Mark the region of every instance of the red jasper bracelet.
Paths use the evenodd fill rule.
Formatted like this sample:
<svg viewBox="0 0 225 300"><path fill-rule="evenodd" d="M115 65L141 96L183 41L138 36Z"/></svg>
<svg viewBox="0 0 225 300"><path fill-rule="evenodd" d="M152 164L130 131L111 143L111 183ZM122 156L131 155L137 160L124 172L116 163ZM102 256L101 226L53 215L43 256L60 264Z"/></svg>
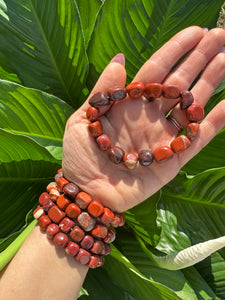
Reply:
<svg viewBox="0 0 225 300"><path fill-rule="evenodd" d="M116 164L120 164L121 162L129 169L134 169L137 165L138 161L141 166L148 166L152 164L154 159L157 162L165 161L173 157L174 153L177 153L186 149L190 146L192 141L196 138L199 128L198 122L202 120L204 116L204 110L201 104L195 103L192 93L189 90L183 91L177 86L171 85L163 85L159 83L149 83L145 85L140 82L135 82L130 84L125 88L109 88L106 93L100 92L93 95L89 100L90 107L87 109L86 116L90 123L88 127L90 133L95 139L97 144L101 150L107 152L110 160ZM102 123L99 119L99 111L98 107L108 105L125 99L128 96L133 99L138 99L143 96L151 102L155 99L162 96L166 98L175 99L181 98L179 99L181 110L186 110L186 116L189 123L186 129L186 135L179 136L173 140L169 146L165 145L157 148L152 152L149 150L141 150L137 155L134 153L129 153L125 154L125 151L121 148L117 146L113 146L108 135L103 133ZM178 131L182 131L178 122L174 119L167 118L174 124Z"/></svg>
<svg viewBox="0 0 225 300"><path fill-rule="evenodd" d="M116 213L104 206L96 200L92 199L91 195L83 191L75 184L68 181L63 175L61 168L55 176L55 182L51 182L46 188L47 192L42 193L39 198L39 204L33 213L34 218L38 220L38 224L42 231L46 232L48 238L54 241L57 246L64 248L66 253L71 256L74 256L77 261L91 268L101 267L104 263L104 256L109 254L111 250L109 244L114 241L116 234L114 227L123 226L125 222L125 218L123 213Z"/></svg>

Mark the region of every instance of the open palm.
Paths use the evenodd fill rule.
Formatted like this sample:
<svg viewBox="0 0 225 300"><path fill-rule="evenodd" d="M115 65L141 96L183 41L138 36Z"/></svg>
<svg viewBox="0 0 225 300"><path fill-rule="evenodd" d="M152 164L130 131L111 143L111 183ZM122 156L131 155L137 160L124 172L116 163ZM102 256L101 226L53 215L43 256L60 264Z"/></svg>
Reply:
<svg viewBox="0 0 225 300"><path fill-rule="evenodd" d="M172 159L161 163L154 162L148 167L139 166L133 170L127 169L123 164L117 165L113 164L105 153L100 150L87 130L89 122L86 118L86 111L89 106L88 100L68 120L64 137L63 154L63 170L65 176L105 205L119 212L131 208L153 194L172 179L179 171L181 167L202 149L224 125L225 105L224 101L220 102L207 116L200 125L200 130L196 139L189 148L184 151L174 155ZM214 29L205 34L202 28L196 27L189 27L176 35L160 49L144 64L136 75L133 81L140 81L144 83L154 82L179 85L183 91L189 89L200 73L203 72L191 89L195 102L205 105L214 91L216 87L225 76L225 54L220 51L225 43L225 29ZM167 99L162 97L152 102L146 101L142 98L138 99L129 99L116 103L110 107L100 107L101 119L103 126L103 131L111 138L112 144L122 147L126 153L131 152L137 153L141 150L149 149L153 150L160 146L169 146L171 142L178 134L176 127L165 117L171 109L173 117L185 128L187 124L186 113L179 108L178 99ZM113 62L106 67L95 86L90 96L99 91L105 91L111 87L125 87L126 73L122 64ZM174 66L186 53L187 55L178 65L175 69L171 70Z"/></svg>

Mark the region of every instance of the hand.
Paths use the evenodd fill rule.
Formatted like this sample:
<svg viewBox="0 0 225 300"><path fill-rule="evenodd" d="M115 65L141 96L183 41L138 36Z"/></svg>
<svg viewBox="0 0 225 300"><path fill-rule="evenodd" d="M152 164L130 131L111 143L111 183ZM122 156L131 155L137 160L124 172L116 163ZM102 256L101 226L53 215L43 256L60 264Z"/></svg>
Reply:
<svg viewBox="0 0 225 300"><path fill-rule="evenodd" d="M63 170L65 176L106 206L118 212L124 211L136 205L156 192L173 178L185 164L205 146L225 125L225 102L221 101L203 120L197 137L190 147L184 151L174 155L172 159L161 163L154 162L148 167L139 166L134 170L129 170L122 164L116 165L109 161L107 154L100 150L88 131L89 122L86 118L86 111L89 106L88 99L68 120L65 132L63 150ZM140 81L144 83L155 82L166 84L179 85L182 90L188 90L201 71L203 71L200 77L191 90L196 102L205 106L217 86L225 75L225 54L220 51L225 43L225 30L217 28L205 33L203 29L198 27L190 27L178 33L151 57L141 68L133 80L135 82ZM116 103L110 108L101 108L102 115L100 119L103 125L104 131L110 138L113 144L121 147L127 152L137 153L144 149L154 149L160 146L169 146L172 140L177 136L178 132L174 125L165 117L172 108L172 116L185 128L187 124L186 114L181 110L177 99L167 99L162 97L150 103L141 99L136 100L130 99ZM95 86L90 96L100 91L105 91L110 87L125 87L126 73L123 65L113 62L106 67ZM171 73L172 68L186 53L188 54Z"/></svg>

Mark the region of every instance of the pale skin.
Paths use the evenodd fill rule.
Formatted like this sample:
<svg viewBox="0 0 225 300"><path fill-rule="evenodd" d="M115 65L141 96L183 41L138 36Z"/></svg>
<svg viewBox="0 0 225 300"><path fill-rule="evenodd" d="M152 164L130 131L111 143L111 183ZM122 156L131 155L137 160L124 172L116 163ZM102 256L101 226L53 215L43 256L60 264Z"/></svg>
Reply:
<svg viewBox="0 0 225 300"><path fill-rule="evenodd" d="M171 160L161 163L154 162L150 167L139 167L134 170L128 170L124 165L115 165L109 161L107 155L100 150L88 132L88 122L86 118L86 111L89 105L87 100L68 120L64 136L63 153L63 167L64 175L98 200L115 211L122 212L136 205L155 193L175 176L183 166L205 146L225 125L225 100L221 101L204 119L201 123L198 136L188 149L174 156ZM196 102L205 106L217 86L225 76L225 54L220 51L225 43L225 30L216 28L206 32L201 28L193 26L185 29L177 34L153 55L140 69L132 81L167 83L180 86L183 91L188 89L201 71L201 76L191 90ZM2 273L0 285L0 299L42 299L74 299L79 292L88 270L88 268L77 263L74 259L65 255L63 249L56 250L36 226L19 251ZM142 99L137 100L127 99L109 108L101 108L103 128L114 144L122 147L127 152L138 152L144 149L154 149L160 146L169 145L179 132L165 117L172 108L172 116L183 126L187 125L186 115L179 107L176 100L159 98L150 104ZM105 91L110 87L125 87L126 73L121 56L108 65L103 72L90 95L100 91ZM172 68L185 53L189 53L172 72Z"/></svg>

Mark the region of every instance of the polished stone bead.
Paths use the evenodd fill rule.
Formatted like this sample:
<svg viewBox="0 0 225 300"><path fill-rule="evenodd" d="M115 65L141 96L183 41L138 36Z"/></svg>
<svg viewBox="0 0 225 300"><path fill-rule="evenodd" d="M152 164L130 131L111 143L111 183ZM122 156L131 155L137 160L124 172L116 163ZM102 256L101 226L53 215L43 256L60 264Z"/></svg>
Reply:
<svg viewBox="0 0 225 300"><path fill-rule="evenodd" d="M54 205L56 206L51 207L48 212L48 215L51 220L55 223L59 224L64 217L66 216L65 212L61 210L58 206Z"/></svg>
<svg viewBox="0 0 225 300"><path fill-rule="evenodd" d="M51 223L47 228L46 232L47 236L49 239L53 239L53 238L60 230L59 231L59 226L57 224L53 223Z"/></svg>
<svg viewBox="0 0 225 300"><path fill-rule="evenodd" d="M50 218L46 215L41 216L38 220L38 224L41 228L45 230L46 228L47 230L48 225L52 224L51 223L51 222Z"/></svg>
<svg viewBox="0 0 225 300"><path fill-rule="evenodd" d="M189 139L191 142L195 140L199 130L199 126L201 126L197 123L192 123L188 124L188 125L186 129L186 134Z"/></svg>
<svg viewBox="0 0 225 300"><path fill-rule="evenodd" d="M93 245L91 249L89 250L93 253L96 254L100 254L102 252L104 244L101 240L95 240Z"/></svg>
<svg viewBox="0 0 225 300"><path fill-rule="evenodd" d="M104 211L101 217L100 216L100 220L103 224L107 225L112 223L114 219L114 213L108 208L104 208Z"/></svg>
<svg viewBox="0 0 225 300"><path fill-rule="evenodd" d="M86 209L89 204L91 203L92 199L91 195L87 194L89 193L83 192L79 192L76 197L75 202L81 209Z"/></svg>
<svg viewBox="0 0 225 300"><path fill-rule="evenodd" d="M94 217L98 217L103 214L104 210L104 208L102 204L95 200L93 200L89 205L87 209L90 214Z"/></svg>
<svg viewBox="0 0 225 300"><path fill-rule="evenodd" d="M47 187L46 188L46 189L48 193L52 190L50 189L57 189L57 183L56 182L52 182L50 183L49 183Z"/></svg>
<svg viewBox="0 0 225 300"><path fill-rule="evenodd" d="M70 233L70 237L76 242L80 242L83 238L85 236L85 232L78 226L75 226Z"/></svg>
<svg viewBox="0 0 225 300"><path fill-rule="evenodd" d="M40 206L38 206L33 212L33 217L37 220L42 216L46 215L45 214L45 213L42 207Z"/></svg>
<svg viewBox="0 0 225 300"><path fill-rule="evenodd" d="M81 209L74 203L70 203L67 207L65 211L68 217L72 218L73 219L77 218L81 212Z"/></svg>
<svg viewBox="0 0 225 300"><path fill-rule="evenodd" d="M59 227L61 230L62 231L66 233L70 232L73 227L74 227L75 223L70 218L66 217L60 222Z"/></svg>
<svg viewBox="0 0 225 300"><path fill-rule="evenodd" d="M61 168L59 169L58 169L57 173L63 172L63 169Z"/></svg>
<svg viewBox="0 0 225 300"><path fill-rule="evenodd" d="M103 134L99 136L96 139L96 141L100 149L103 151L109 150L111 147L111 142L108 136L109 135Z"/></svg>
<svg viewBox="0 0 225 300"><path fill-rule="evenodd" d="M124 226L125 222L125 217L124 213L119 213L118 215L120 219L119 227L120 225L120 227Z"/></svg>
<svg viewBox="0 0 225 300"><path fill-rule="evenodd" d="M91 136L96 137L100 136L103 132L102 125L100 121L96 121L94 122L89 124L88 127L89 131L91 135Z"/></svg>
<svg viewBox="0 0 225 300"><path fill-rule="evenodd" d="M140 164L140 165L144 166L148 166L152 164L153 160L153 156L150 150L143 150L139 152L138 155L138 160Z"/></svg>
<svg viewBox="0 0 225 300"><path fill-rule="evenodd" d="M57 199L60 195L59 191L57 189L53 188L52 188L49 193L50 199L55 202L56 202Z"/></svg>
<svg viewBox="0 0 225 300"><path fill-rule="evenodd" d="M54 237L54 241L56 245L62 248L64 248L68 245L69 241L69 240L66 234L61 232L57 233Z"/></svg>
<svg viewBox="0 0 225 300"><path fill-rule="evenodd" d="M46 192L45 192L41 194L39 198L39 202L42 206L45 205L51 200L49 194Z"/></svg>
<svg viewBox="0 0 225 300"><path fill-rule="evenodd" d="M99 265L100 260L98 255L91 255L91 257L89 263L87 265L88 267L93 269L98 267Z"/></svg>
<svg viewBox="0 0 225 300"><path fill-rule="evenodd" d="M48 202L45 203L42 207L45 212L48 212L51 207L55 205L55 203L50 199L49 198Z"/></svg>
<svg viewBox="0 0 225 300"><path fill-rule="evenodd" d="M171 143L171 149L176 153L184 150L188 148L191 144L190 140L184 135L181 135L174 139Z"/></svg>
<svg viewBox="0 0 225 300"><path fill-rule="evenodd" d="M101 254L107 256L105 255L109 255L111 251L111 249L109 245L110 244L105 243L104 244Z"/></svg>
<svg viewBox="0 0 225 300"><path fill-rule="evenodd" d="M153 156L156 161L159 162L166 161L172 158L173 156L173 152L171 148L167 146L163 146L156 148L153 152Z"/></svg>
<svg viewBox="0 0 225 300"><path fill-rule="evenodd" d="M86 114L86 116L88 120L92 122L95 121L99 118L99 112L98 108L91 106L87 109Z"/></svg>
<svg viewBox="0 0 225 300"><path fill-rule="evenodd" d="M70 184L66 184L63 189L63 192L65 195L66 196L73 200L74 200L76 196L79 192L79 187L77 185L73 183L68 183Z"/></svg>
<svg viewBox="0 0 225 300"><path fill-rule="evenodd" d="M96 224L92 230L91 232L92 236L97 237L95 238L100 238L104 239L107 235L108 231L108 227L106 225L102 224Z"/></svg>
<svg viewBox="0 0 225 300"><path fill-rule="evenodd" d="M204 117L204 109L202 105L198 103L194 103L190 106L189 106L186 112L186 114L188 121L193 122L197 122L201 121Z"/></svg>
<svg viewBox="0 0 225 300"><path fill-rule="evenodd" d="M82 212L77 218L77 220L80 225L85 231L89 231L93 229L96 222L94 218L93 218L86 212Z"/></svg>
<svg viewBox="0 0 225 300"><path fill-rule="evenodd" d="M61 192L62 194L64 187L70 182L67 180L63 177L64 178L60 178L57 182L57 187L60 193Z"/></svg>
<svg viewBox="0 0 225 300"><path fill-rule="evenodd" d="M64 194L62 194L58 197L57 202L58 207L64 211L71 202Z"/></svg>
<svg viewBox="0 0 225 300"><path fill-rule="evenodd" d="M109 88L108 91L108 95L110 99L110 100L114 101L118 101L126 98L127 94L126 89L124 88Z"/></svg>
<svg viewBox="0 0 225 300"><path fill-rule="evenodd" d="M143 95L145 88L144 84L141 82L134 82L130 84L126 87L126 90L128 94L130 97L135 99L139 98Z"/></svg>
<svg viewBox="0 0 225 300"><path fill-rule="evenodd" d="M75 256L78 252L80 248L78 244L74 242L70 241L67 246L65 250L66 253L71 256Z"/></svg>
<svg viewBox="0 0 225 300"><path fill-rule="evenodd" d="M100 256L99 257L99 262L98 267L99 267L103 266L105 261L105 257L102 255Z"/></svg>
<svg viewBox="0 0 225 300"><path fill-rule="evenodd" d="M85 235L81 242L81 247L87 250L91 248L92 247L94 243L94 239L93 237L89 235Z"/></svg>
<svg viewBox="0 0 225 300"><path fill-rule="evenodd" d="M107 243L111 243L115 240L116 236L116 232L114 228L109 228L107 236L104 238L104 242Z"/></svg>
<svg viewBox="0 0 225 300"><path fill-rule="evenodd" d="M89 252L84 249L80 248L75 258L79 263L80 261L80 263L85 265L89 263L91 256Z"/></svg>
<svg viewBox="0 0 225 300"><path fill-rule="evenodd" d="M182 92L181 91L181 95L180 106L182 110L186 109L194 102L194 98L191 92L187 90Z"/></svg>
<svg viewBox="0 0 225 300"><path fill-rule="evenodd" d="M55 175L55 179L56 183L59 179L63 178L63 172L61 172L63 171L59 172Z"/></svg>
<svg viewBox="0 0 225 300"><path fill-rule="evenodd" d="M136 168L138 161L138 156L136 154L132 153L128 153L124 156L123 161L124 165L129 169L131 170Z"/></svg>
<svg viewBox="0 0 225 300"><path fill-rule="evenodd" d="M110 148L108 152L109 159L114 163L117 164L121 163L123 160L123 156L124 158L125 153L123 149L117 146L114 146Z"/></svg>
<svg viewBox="0 0 225 300"><path fill-rule="evenodd" d="M99 106L109 105L110 103L110 101L108 97L105 93L101 92L99 92L95 94L89 99L89 104L94 107Z"/></svg>
<svg viewBox="0 0 225 300"><path fill-rule="evenodd" d="M175 99L180 97L181 90L180 89L178 86L170 85L163 85L163 96L167 98L170 98Z"/></svg>
<svg viewBox="0 0 225 300"><path fill-rule="evenodd" d="M144 95L148 98L156 98L161 97L163 89L163 85L159 83L149 83L145 85Z"/></svg>
<svg viewBox="0 0 225 300"><path fill-rule="evenodd" d="M118 227L121 221L118 213L114 213L114 218L112 222L111 223L112 226L116 228L117 227Z"/></svg>

